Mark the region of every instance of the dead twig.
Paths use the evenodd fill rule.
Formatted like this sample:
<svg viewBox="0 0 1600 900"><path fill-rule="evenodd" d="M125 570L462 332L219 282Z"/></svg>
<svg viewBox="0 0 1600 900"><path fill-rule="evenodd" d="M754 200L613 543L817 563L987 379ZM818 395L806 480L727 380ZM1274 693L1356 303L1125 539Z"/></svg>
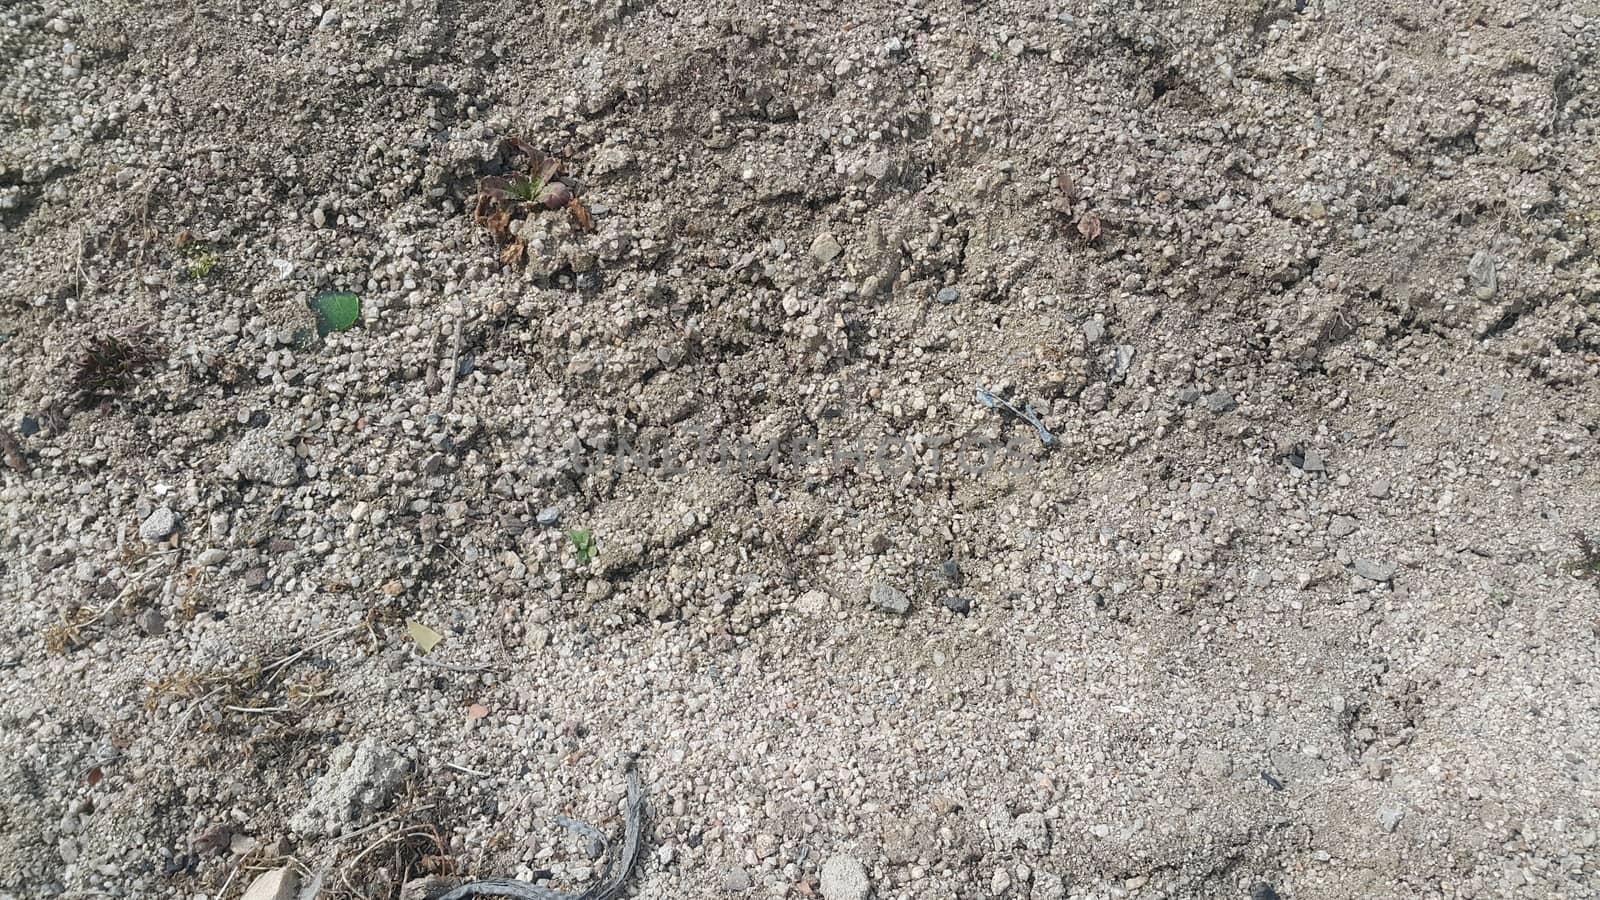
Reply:
<svg viewBox="0 0 1600 900"><path fill-rule="evenodd" d="M348 878L363 858L380 848L396 842L403 843L412 839L421 838L432 840L440 855L445 853L445 848L436 830L430 826L406 826L384 835L358 853L347 863L341 867L340 880L345 889L353 894L360 894Z"/></svg>
<svg viewBox="0 0 1600 900"><path fill-rule="evenodd" d="M463 314L458 313L455 318L454 327L453 346L449 369L446 375L446 386L445 411L449 412L453 404L459 365L459 359L462 347L462 324Z"/></svg>

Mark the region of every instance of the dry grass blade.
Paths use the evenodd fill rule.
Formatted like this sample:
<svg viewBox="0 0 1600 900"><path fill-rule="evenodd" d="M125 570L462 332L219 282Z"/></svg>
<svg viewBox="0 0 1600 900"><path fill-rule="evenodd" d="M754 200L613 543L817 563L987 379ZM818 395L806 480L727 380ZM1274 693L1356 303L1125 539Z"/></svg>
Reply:
<svg viewBox="0 0 1600 900"><path fill-rule="evenodd" d="M137 337L127 338L110 335L102 335L91 339L78 359L70 385L71 392L81 408L90 408L125 396L138 379L149 372L160 358L159 352L150 344Z"/></svg>
<svg viewBox="0 0 1600 900"><path fill-rule="evenodd" d="M442 859L448 852L436 826L423 824L405 826L386 833L365 847L341 867L339 878L343 889L354 896L370 896L359 890L352 878L359 877L361 862L380 849L392 847L396 850L397 864L391 876L401 884L413 874L417 863ZM428 845L432 846L434 853L424 852ZM398 882L389 891L398 889Z"/></svg>

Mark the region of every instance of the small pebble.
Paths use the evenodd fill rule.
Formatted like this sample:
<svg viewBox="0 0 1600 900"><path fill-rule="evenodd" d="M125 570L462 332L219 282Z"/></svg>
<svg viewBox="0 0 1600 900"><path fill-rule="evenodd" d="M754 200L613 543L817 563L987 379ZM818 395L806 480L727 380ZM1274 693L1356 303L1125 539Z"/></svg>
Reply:
<svg viewBox="0 0 1600 900"><path fill-rule="evenodd" d="M731 869L724 878L724 887L728 892L741 893L748 891L752 886L752 880L750 875L743 867Z"/></svg>
<svg viewBox="0 0 1600 900"><path fill-rule="evenodd" d="M1390 582L1397 572L1397 566L1391 562L1377 561L1365 558L1358 558L1354 560L1353 567L1355 574L1362 578L1375 582Z"/></svg>
<svg viewBox="0 0 1600 900"><path fill-rule="evenodd" d="M1378 822L1383 831L1387 833L1395 832L1406 814L1406 810L1400 805L1391 803L1384 806L1378 811Z"/></svg>
<svg viewBox="0 0 1600 900"><path fill-rule="evenodd" d="M939 576L945 581L953 585L960 585L963 580L963 576L961 568L958 562L954 558L943 562L939 569Z"/></svg>
<svg viewBox="0 0 1600 900"><path fill-rule="evenodd" d="M909 612L910 604L906 593L882 581L873 584L870 594L871 602L878 610L898 615L903 615Z"/></svg>
<svg viewBox="0 0 1600 900"><path fill-rule="evenodd" d="M842 252L842 247L836 238L831 233L823 232L814 239L810 248L811 255L817 262L825 264L838 257Z"/></svg>
<svg viewBox="0 0 1600 900"><path fill-rule="evenodd" d="M1272 884L1268 882L1263 881L1254 883L1250 890L1250 900L1280 900L1280 896L1277 892Z"/></svg>
<svg viewBox="0 0 1600 900"><path fill-rule="evenodd" d="M136 621L141 630L148 636L161 636L165 631L165 621L163 616L156 610L152 608L147 608L138 614Z"/></svg>
<svg viewBox="0 0 1600 900"><path fill-rule="evenodd" d="M1302 463L1300 467L1304 472L1326 472L1326 463L1321 451L1314 449L1307 449L1304 454Z"/></svg>
<svg viewBox="0 0 1600 900"><path fill-rule="evenodd" d="M155 542L163 540L171 535L177 529L177 518L174 512L168 507L163 506L156 509L143 521L139 528L139 537L148 542Z"/></svg>
<svg viewBox="0 0 1600 900"><path fill-rule="evenodd" d="M1221 390L1205 396L1204 401L1206 406L1214 413L1221 414L1237 409L1237 404L1232 394Z"/></svg>

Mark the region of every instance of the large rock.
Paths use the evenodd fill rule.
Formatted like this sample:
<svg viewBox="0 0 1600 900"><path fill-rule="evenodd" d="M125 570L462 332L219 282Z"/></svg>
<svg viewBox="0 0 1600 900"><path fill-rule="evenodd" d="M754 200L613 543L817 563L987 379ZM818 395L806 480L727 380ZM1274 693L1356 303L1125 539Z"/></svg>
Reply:
<svg viewBox="0 0 1600 900"><path fill-rule="evenodd" d="M299 880L298 875L294 869L288 866L264 872L253 880L243 895L242 900L294 900L298 895Z"/></svg>
<svg viewBox="0 0 1600 900"><path fill-rule="evenodd" d="M411 767L406 757L381 744L374 738L367 738L358 745L346 744L335 749L330 756L328 770L312 787L307 807L290 821L290 828L309 836L336 835L350 828L358 827L387 805Z"/></svg>
<svg viewBox="0 0 1600 900"><path fill-rule="evenodd" d="M820 887L823 900L866 900L870 890L870 880L864 864L854 857L843 855L836 855L831 857L823 864L820 875Z"/></svg>

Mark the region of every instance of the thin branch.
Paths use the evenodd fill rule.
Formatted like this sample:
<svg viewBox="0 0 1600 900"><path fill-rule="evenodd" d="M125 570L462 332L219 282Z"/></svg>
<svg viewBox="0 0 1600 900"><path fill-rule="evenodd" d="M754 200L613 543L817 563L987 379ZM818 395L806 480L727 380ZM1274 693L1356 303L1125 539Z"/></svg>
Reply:
<svg viewBox="0 0 1600 900"><path fill-rule="evenodd" d="M445 411L450 412L453 403L459 366L459 359L462 347L462 320L464 315L464 311L455 316L452 356L449 369L446 375L446 388Z"/></svg>

